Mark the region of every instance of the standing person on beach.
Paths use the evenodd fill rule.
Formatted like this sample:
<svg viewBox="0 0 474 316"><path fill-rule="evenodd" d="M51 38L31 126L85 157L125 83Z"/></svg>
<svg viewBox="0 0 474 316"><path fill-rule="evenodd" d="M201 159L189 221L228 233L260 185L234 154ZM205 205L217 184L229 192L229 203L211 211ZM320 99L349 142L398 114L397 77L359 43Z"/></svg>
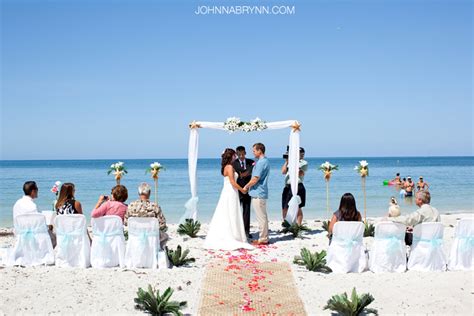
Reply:
<svg viewBox="0 0 474 316"><path fill-rule="evenodd" d="M75 187L73 183L64 183L61 187L59 195L57 201L55 205L56 213L57 215L78 214L83 214L82 210L82 206L80 202L76 200L74 196L75 192Z"/></svg>
<svg viewBox="0 0 474 316"><path fill-rule="evenodd" d="M128 191L126 187L122 185L117 185L112 188L111 195L112 193L112 200L107 196L101 195L99 198L94 210L92 212L91 217L94 218L100 217L108 215L116 215L120 217L124 221L125 214L127 210L127 206L124 202L128 199Z"/></svg>
<svg viewBox="0 0 474 316"><path fill-rule="evenodd" d="M298 183L298 189L297 194L301 199L296 219L297 224L302 225L303 215L302 209L305 205L306 197L306 190L303 182L305 174L308 169L308 162L304 158L305 152L304 148L300 147L300 151ZM285 220L288 210L289 206L288 204L291 199L293 195L291 190L290 179L288 172L288 152L289 146L287 146L287 153L284 155L285 161L282 167L282 174L285 175L285 186L282 193L282 212L283 220Z"/></svg>
<svg viewBox="0 0 474 316"><path fill-rule="evenodd" d="M402 182L400 178L400 173L396 173L396 175L394 179L393 179L389 181L398 186L402 184Z"/></svg>
<svg viewBox="0 0 474 316"><path fill-rule="evenodd" d="M243 189L236 181L238 176L233 167L233 163L237 158L236 152L230 148L226 148L221 156L221 174L223 178L223 187L214 213L211 221L209 225L209 229L203 246L205 249L226 250L248 249L251 250L255 248L248 243L245 232L239 195L237 191L243 191Z"/></svg>
<svg viewBox="0 0 474 316"><path fill-rule="evenodd" d="M245 186L251 179L251 177L254 161L251 159L246 158L246 150L244 146L238 146L236 149L236 153L238 158L233 162L233 166L235 170L238 174L237 182L241 187L245 187ZM248 238L251 239L250 230L250 215L251 199L250 194L239 191L239 196L242 209L245 232Z"/></svg>
<svg viewBox="0 0 474 316"><path fill-rule="evenodd" d="M424 182L423 178L421 175L419 178L419 182L417 184L417 190L420 191L424 191L429 189L429 186L427 182Z"/></svg>
<svg viewBox="0 0 474 316"><path fill-rule="evenodd" d="M408 175L407 180L404 185L405 193L405 197L412 197L413 195L415 184L410 176L409 177Z"/></svg>
<svg viewBox="0 0 474 316"><path fill-rule="evenodd" d="M264 245L268 244L268 217L266 208L268 196L268 177L270 169L269 161L265 156L265 145L261 143L257 143L253 145L253 153L257 161L252 171L252 177L249 183L244 187L244 191L249 191L249 195L253 198L251 203L255 211L259 227L259 239L253 242L254 245Z"/></svg>
<svg viewBox="0 0 474 316"><path fill-rule="evenodd" d="M406 236L405 241L407 245L411 245L413 237L412 231L412 227L413 227L424 222L440 222L441 220L438 210L430 205L431 197L430 193L427 191L421 191L416 194L415 204L420 208L414 212L410 214L405 216L393 217L387 218L391 221L404 224L408 227Z"/></svg>
<svg viewBox="0 0 474 316"><path fill-rule="evenodd" d="M26 214L31 214L38 213L37 207L34 201L32 201L38 197L38 187L34 181L28 181L24 183L23 188L24 196L15 203L13 207L13 218L15 219L16 216Z"/></svg>

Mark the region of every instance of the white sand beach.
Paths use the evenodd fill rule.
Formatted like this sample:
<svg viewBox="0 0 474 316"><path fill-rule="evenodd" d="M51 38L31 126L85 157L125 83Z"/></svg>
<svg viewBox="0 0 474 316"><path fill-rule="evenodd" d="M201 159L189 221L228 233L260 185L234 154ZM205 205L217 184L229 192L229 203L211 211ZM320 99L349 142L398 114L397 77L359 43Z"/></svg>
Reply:
<svg viewBox="0 0 474 316"><path fill-rule="evenodd" d="M186 300L188 304L184 312L193 315L197 314L199 302L201 284L207 263L220 253L213 254L201 248L208 227L204 223L198 238L193 239L180 236L176 233L177 225L169 225L170 240L167 245L173 249L179 244L191 251L190 255L196 258L196 262L188 267L182 267L165 270L91 269L68 269L46 266L25 268L19 267L0 267L0 314L10 315L17 314L142 314L135 310L133 300L139 286L144 288L151 284L163 290L169 286L175 289L172 300ZM375 274L369 271L358 274L325 274L307 271L304 267L291 264L293 274L299 294L309 315L330 315L323 308L329 298L334 294L351 291L354 286L359 293L370 292L376 300L369 306L377 309L381 315L403 314L416 315L426 314L447 315L473 315L474 287L474 273L453 271L424 273L416 272ZM270 223L272 244L264 249L257 249L252 252L259 261L283 261L291 263L302 247L306 247L313 251L327 250L328 240L319 220L306 220L307 225L313 230L300 238L294 239L288 235L279 234L280 222ZM453 236L456 219L473 214L456 214L454 215L442 215L442 221L445 227L444 250L448 256ZM7 247L13 245L14 239L12 235L7 235L8 229L0 229L0 247ZM369 249L372 241L371 237L363 239ZM256 231L255 222L251 230Z"/></svg>

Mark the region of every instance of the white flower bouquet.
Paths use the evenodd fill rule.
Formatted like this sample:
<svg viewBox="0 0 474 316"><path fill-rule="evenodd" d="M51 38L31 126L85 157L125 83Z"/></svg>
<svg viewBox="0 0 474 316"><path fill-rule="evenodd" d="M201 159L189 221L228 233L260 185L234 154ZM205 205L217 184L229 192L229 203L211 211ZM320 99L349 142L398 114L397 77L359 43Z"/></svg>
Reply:
<svg viewBox="0 0 474 316"><path fill-rule="evenodd" d="M112 172L115 176L115 178L117 182L117 184L120 184L120 180L123 176L123 175L128 173L124 165L124 163L119 161L119 162L116 163L111 165L107 173L109 176Z"/></svg>
<svg viewBox="0 0 474 316"><path fill-rule="evenodd" d="M252 130L255 131L261 131L267 129L267 126L265 122L259 118L258 117L256 118L250 122L251 127L252 125Z"/></svg>
<svg viewBox="0 0 474 316"><path fill-rule="evenodd" d="M231 133L238 131L249 132L257 131L261 131L267 128L267 126L265 122L259 118L254 119L249 122L243 122L239 119L241 118L233 117L229 117L224 123L224 129L230 132Z"/></svg>
<svg viewBox="0 0 474 316"><path fill-rule="evenodd" d="M225 129L231 133L232 133L239 130L242 124L240 118L235 117L231 117L227 119L224 124L224 129Z"/></svg>
<svg viewBox="0 0 474 316"><path fill-rule="evenodd" d="M359 174L361 177L365 177L369 175L369 173L368 162L365 160L361 160L363 161L359 161L359 165L355 166L354 170L356 170Z"/></svg>
<svg viewBox="0 0 474 316"><path fill-rule="evenodd" d="M320 170L324 173L324 177L326 181L330 181L329 180L334 170L338 170L338 165L334 165L327 161L325 163L321 164L318 170Z"/></svg>
<svg viewBox="0 0 474 316"><path fill-rule="evenodd" d="M146 169L145 174L149 172L151 173L153 179L157 179L158 177L158 175L161 170L165 170L164 166L163 166L158 162L152 162L154 163L150 164L150 167Z"/></svg>

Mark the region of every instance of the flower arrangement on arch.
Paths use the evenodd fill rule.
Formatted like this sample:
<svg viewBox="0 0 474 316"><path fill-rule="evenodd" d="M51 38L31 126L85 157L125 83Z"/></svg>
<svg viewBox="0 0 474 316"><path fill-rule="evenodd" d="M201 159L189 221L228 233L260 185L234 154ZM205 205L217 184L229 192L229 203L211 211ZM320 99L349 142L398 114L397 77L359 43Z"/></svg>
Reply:
<svg viewBox="0 0 474 316"><path fill-rule="evenodd" d="M107 173L109 176L112 172L114 175L118 186L120 183L120 181L124 174L127 174L128 172L125 167L123 162L119 161L119 162L112 164L109 169Z"/></svg>
<svg viewBox="0 0 474 316"><path fill-rule="evenodd" d="M261 131L267 129L267 127L266 122L257 117L249 122L247 122L241 121L240 118L236 117L229 117L224 123L224 129L230 132L231 133L238 131L249 132L257 131Z"/></svg>
<svg viewBox="0 0 474 316"><path fill-rule="evenodd" d="M355 166L354 170L356 170L359 174L361 177L365 177L369 175L369 171L368 162L365 160L361 160L363 161L359 161L359 165Z"/></svg>

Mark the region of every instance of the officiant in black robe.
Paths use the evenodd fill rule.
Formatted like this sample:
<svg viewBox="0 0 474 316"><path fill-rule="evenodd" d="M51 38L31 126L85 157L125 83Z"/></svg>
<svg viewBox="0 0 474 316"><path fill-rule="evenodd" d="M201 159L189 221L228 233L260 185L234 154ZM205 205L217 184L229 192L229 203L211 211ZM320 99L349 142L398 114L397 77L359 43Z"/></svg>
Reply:
<svg viewBox="0 0 474 316"><path fill-rule="evenodd" d="M246 158L246 151L244 146L237 146L236 151L238 158L233 162L233 166L235 170L238 174L237 183L243 188L251 179L252 169L254 164L254 160ZM239 195L242 208L243 212L243 219L245 230L246 235L251 239L250 230L250 218L251 198L248 193L245 194L239 191Z"/></svg>

